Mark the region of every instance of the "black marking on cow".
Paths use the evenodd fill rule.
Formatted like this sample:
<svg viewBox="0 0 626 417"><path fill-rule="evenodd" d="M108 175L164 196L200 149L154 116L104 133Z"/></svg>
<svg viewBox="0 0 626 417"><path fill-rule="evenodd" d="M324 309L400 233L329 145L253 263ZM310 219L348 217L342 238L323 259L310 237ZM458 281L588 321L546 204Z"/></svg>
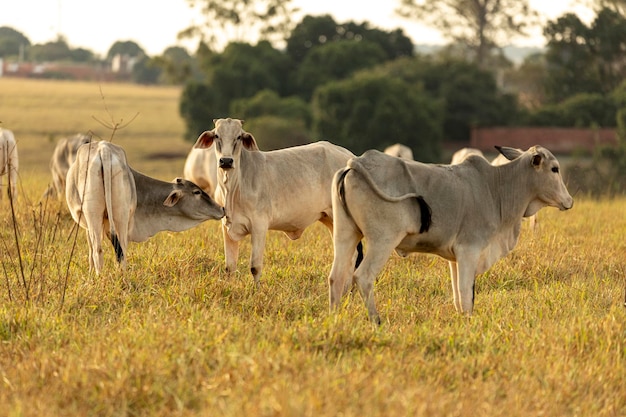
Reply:
<svg viewBox="0 0 626 417"><path fill-rule="evenodd" d="M472 286L472 306L474 305L475 295L475 282Z"/></svg>
<svg viewBox="0 0 626 417"><path fill-rule="evenodd" d="M345 178L350 169L346 169L342 172L337 180L338 188L338 192L340 200L342 203L342 205L346 211L349 216L352 217L346 203L345 198Z"/></svg>
<svg viewBox="0 0 626 417"><path fill-rule="evenodd" d="M424 233L428 231L432 223L432 211L429 205L427 204L422 196L415 197L416 198L420 208L420 220L421 224L420 228L419 233Z"/></svg>
<svg viewBox="0 0 626 417"><path fill-rule="evenodd" d="M251 269L250 270L252 275L255 276L257 275L258 271L259 270L255 267L251 267Z"/></svg>
<svg viewBox="0 0 626 417"><path fill-rule="evenodd" d="M364 256L363 253L363 246L362 241L359 241L357 245L357 256L355 264L355 269L358 268L362 261Z"/></svg>
<svg viewBox="0 0 626 417"><path fill-rule="evenodd" d="M124 253L118 238L115 232L111 231L111 235L110 239L115 251L116 255L117 262L120 263L124 258Z"/></svg>

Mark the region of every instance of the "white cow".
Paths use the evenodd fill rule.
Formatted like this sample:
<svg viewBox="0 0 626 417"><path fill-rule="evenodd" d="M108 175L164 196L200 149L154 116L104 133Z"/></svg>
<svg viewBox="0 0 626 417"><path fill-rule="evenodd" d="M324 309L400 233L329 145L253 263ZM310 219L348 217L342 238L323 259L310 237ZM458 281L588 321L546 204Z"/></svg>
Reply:
<svg viewBox="0 0 626 417"><path fill-rule="evenodd" d="M79 148L75 161L68 170L66 184L66 198L71 215L80 226L86 229L90 248L89 265L99 274L103 265L103 256L101 244L104 229L115 250L117 261L125 268L128 241L143 242L158 232L166 230L176 232L186 230L210 219L221 219L224 215L224 210L198 186L189 181L179 178L170 183L151 178L133 170L127 163L125 152L120 146L102 141L84 145Z"/></svg>
<svg viewBox="0 0 626 417"><path fill-rule="evenodd" d="M398 143L385 148L384 153L393 156L409 160L413 160L413 154L412 150L408 146Z"/></svg>
<svg viewBox="0 0 626 417"><path fill-rule="evenodd" d="M17 199L18 169L19 165L17 147L13 132L9 130L0 128L0 189L2 186L2 176L7 175L8 183L7 191L10 198ZM0 193L0 200L2 197L2 193Z"/></svg>
<svg viewBox="0 0 626 417"><path fill-rule="evenodd" d="M208 150L192 148L189 153L185 162L183 176L184 178L193 182L199 186L210 195L214 196L215 191L217 184L217 165L215 153L212 148Z"/></svg>
<svg viewBox="0 0 626 417"><path fill-rule="evenodd" d="M518 239L522 217L532 215L545 206L553 206L563 210L571 209L573 201L563 182L556 158L544 147L536 146L523 153L511 148L498 148L512 162L501 166L493 166L481 157L469 157L459 165L437 165L401 160L376 151L368 151L360 157L350 160L346 168L338 171L333 182L334 258L329 278L330 309L338 307L347 282L355 281L364 300L371 320L380 322L375 304L373 287L375 279L394 249L401 255L416 252L435 254L449 261L454 302L457 311L471 314L473 309L475 277L485 271L514 248ZM364 237L368 249L360 266L352 273L350 258L356 246Z"/></svg>
<svg viewBox="0 0 626 417"><path fill-rule="evenodd" d="M483 153L479 149L467 147L464 147L455 152L452 156L451 160L451 164L456 164L460 163L465 160L468 156L472 155L476 155L485 158Z"/></svg>
<svg viewBox="0 0 626 417"><path fill-rule="evenodd" d="M218 183L215 195L216 200L225 207L226 215L222 222L227 273L236 271L240 239L251 234L251 249L250 270L257 286L261 277L266 236L269 229L283 231L291 239L298 239L306 228L317 220L332 230L331 184L334 173L345 165L354 155L348 150L325 141L267 152L260 151L254 138L251 134L243 130L241 120L229 118L214 120L215 129L202 133L194 146L200 149L208 149L215 143L215 152L218 163Z"/></svg>
<svg viewBox="0 0 626 417"><path fill-rule="evenodd" d="M91 136L80 133L72 136L60 139L56 145L50 160L49 166L52 176L52 183L46 190L43 195L44 199L50 197L62 200L65 194L65 184L67 172L71 164L74 162L78 148L83 144L91 142Z"/></svg>

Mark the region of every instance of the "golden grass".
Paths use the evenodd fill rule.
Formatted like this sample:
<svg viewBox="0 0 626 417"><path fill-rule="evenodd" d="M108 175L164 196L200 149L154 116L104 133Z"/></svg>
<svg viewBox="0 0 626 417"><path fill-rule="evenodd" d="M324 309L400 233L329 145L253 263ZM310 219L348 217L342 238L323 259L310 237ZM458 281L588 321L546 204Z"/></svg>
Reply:
<svg viewBox="0 0 626 417"><path fill-rule="evenodd" d="M21 279L6 198L0 205L2 270L0 290L0 416L121 415L144 416L529 416L617 416L626 414L626 312L624 306L625 198L597 202L580 198L569 213L547 208L540 212L540 229L534 236L525 226L517 249L477 280L475 312L471 318L459 316L453 309L446 262L430 256L391 257L375 288L383 326L371 326L360 297L348 297L338 313L329 314L326 278L332 259L332 242L325 228L315 225L295 242L276 232L269 233L261 289L255 290L248 268L249 240L243 241L238 273L232 279L224 275L221 235L218 222L209 222L183 233L161 233L143 244L131 244L128 270L122 274L115 266L111 247L105 249L105 271L99 278L89 274L84 231L73 237L73 225L62 205L51 201L47 208L36 203L47 181L44 169L40 175L21 175L24 194L16 206L25 279ZM178 162L162 160L159 166L175 172ZM169 148L168 141L154 140L153 148ZM138 155L136 165L141 171L144 161Z"/></svg>

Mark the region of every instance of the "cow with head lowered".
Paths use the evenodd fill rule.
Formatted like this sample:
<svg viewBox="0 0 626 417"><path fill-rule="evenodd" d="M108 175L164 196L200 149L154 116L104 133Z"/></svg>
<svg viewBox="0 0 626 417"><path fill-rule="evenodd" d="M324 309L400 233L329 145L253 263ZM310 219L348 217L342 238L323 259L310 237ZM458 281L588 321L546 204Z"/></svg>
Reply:
<svg viewBox="0 0 626 417"><path fill-rule="evenodd" d="M415 252L435 254L449 261L454 303L457 311L471 315L474 305L474 285L476 276L486 271L514 248L518 240L522 218L533 215L544 206L553 206L565 211L573 207L573 200L563 182L558 161L548 150L540 146L534 146L524 152L511 148L498 148L510 161L507 165L494 166L480 156L469 156L461 163L454 165L427 164L394 158L377 151L367 151L362 156L349 161L346 168L338 171L333 182L334 256L332 268L328 278L331 310L338 307L348 282L355 281L365 303L369 316L373 321L381 323L375 303L373 287L376 277L394 250L402 256ZM351 267L351 255L361 239L365 240L367 250L360 266L354 271Z"/></svg>
<svg viewBox="0 0 626 417"><path fill-rule="evenodd" d="M243 130L242 120L229 118L214 120L215 128L201 134L194 146L203 150L214 146L218 168L215 200L225 207L226 216L222 220L226 266L227 272L235 272L239 250L239 241L247 235L251 236L250 270L257 285L262 274L264 249L268 230L282 231L291 239L298 239L307 227L318 220L332 232L332 215L331 186L334 173L346 165L347 161L354 156L350 151L325 141L266 152L260 151L253 135Z"/></svg>
<svg viewBox="0 0 626 417"><path fill-rule="evenodd" d="M218 220L224 216L224 209L199 187L190 181L178 178L171 183L149 177L134 170L128 165L125 152L122 148L109 142L101 141L82 145L78 150L75 161L68 170L66 181L66 200L73 219L82 227L86 229L90 251L89 264L99 274L103 265L103 253L101 244L104 230L115 250L118 263L125 268L128 242L142 242L161 231L171 231L176 232L189 229L207 220L213 219Z"/></svg>

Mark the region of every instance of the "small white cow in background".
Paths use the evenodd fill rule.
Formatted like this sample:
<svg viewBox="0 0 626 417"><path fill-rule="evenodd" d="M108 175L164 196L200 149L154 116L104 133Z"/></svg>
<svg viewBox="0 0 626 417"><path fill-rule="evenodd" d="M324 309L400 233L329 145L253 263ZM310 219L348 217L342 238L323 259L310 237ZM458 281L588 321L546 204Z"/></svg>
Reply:
<svg viewBox="0 0 626 417"><path fill-rule="evenodd" d="M348 282L355 281L367 307L369 316L374 322L381 322L375 304L373 287L376 277L394 250L401 255L416 252L435 254L449 261L455 309L461 313L471 314L474 306L474 285L476 276L485 272L498 260L510 252L517 244L522 216L531 216L545 206L553 206L565 211L573 207L573 201L562 180L558 161L548 150L537 145L524 152L504 147L499 149L511 162L501 166L493 166L483 158L470 157L458 165L426 164L394 158L377 151L367 151L362 156L349 161L347 167L337 172L333 181L334 259L329 277L330 309L337 309ZM365 238L367 250L360 266L353 272L351 261L353 252L360 240Z"/></svg>
<svg viewBox="0 0 626 417"><path fill-rule="evenodd" d="M65 194L65 185L67 172L71 164L74 162L78 148L82 145L91 142L91 136L80 133L69 137L63 138L58 141L51 157L49 165L52 177L52 183L45 191L42 198L56 198L63 201Z"/></svg>
<svg viewBox="0 0 626 417"><path fill-rule="evenodd" d="M89 265L99 274L103 265L103 253L101 244L104 230L114 247L118 263L125 269L128 242L143 242L158 232L166 230L176 232L189 229L207 220L220 219L224 216L224 210L207 194L201 188L189 181L177 178L172 184L143 175L129 167L124 150L120 147L109 142L100 141L84 145L79 148L75 161L68 170L66 184L66 199L72 217L80 226L86 229L90 248Z"/></svg>
<svg viewBox="0 0 626 417"><path fill-rule="evenodd" d="M214 196L215 190L217 186L217 165L215 153L212 148L208 149L200 149L192 148L187 156L182 177L193 182L199 186L210 195Z"/></svg>
<svg viewBox="0 0 626 417"><path fill-rule="evenodd" d="M13 132L9 130L0 128L0 189L2 186L2 176L7 175L8 184L7 188L7 192L10 198L17 200L18 169L19 165L17 147ZM2 199L2 194L0 191L0 199Z"/></svg>
<svg viewBox="0 0 626 417"><path fill-rule="evenodd" d="M385 148L384 153L393 156L409 160L413 160L413 154L412 150L408 146L398 143Z"/></svg>
<svg viewBox="0 0 626 417"><path fill-rule="evenodd" d="M458 164L464 161L468 156L473 155L479 156L486 159L482 151L475 148L466 147L460 149L453 154L451 160L451 164Z"/></svg>
<svg viewBox="0 0 626 417"><path fill-rule="evenodd" d="M216 200L225 207L226 215L222 222L227 273L236 271L240 240L251 234L251 245L250 270L257 286L262 273L264 248L268 230L283 231L291 239L298 239L307 227L316 221L320 221L332 231L331 183L335 172L346 165L347 161L354 156L349 150L324 141L267 152L260 151L254 137L243 129L241 120L229 118L214 120L215 129L201 134L194 146L200 149L208 149L215 143L215 155L218 162L218 184L215 195Z"/></svg>

